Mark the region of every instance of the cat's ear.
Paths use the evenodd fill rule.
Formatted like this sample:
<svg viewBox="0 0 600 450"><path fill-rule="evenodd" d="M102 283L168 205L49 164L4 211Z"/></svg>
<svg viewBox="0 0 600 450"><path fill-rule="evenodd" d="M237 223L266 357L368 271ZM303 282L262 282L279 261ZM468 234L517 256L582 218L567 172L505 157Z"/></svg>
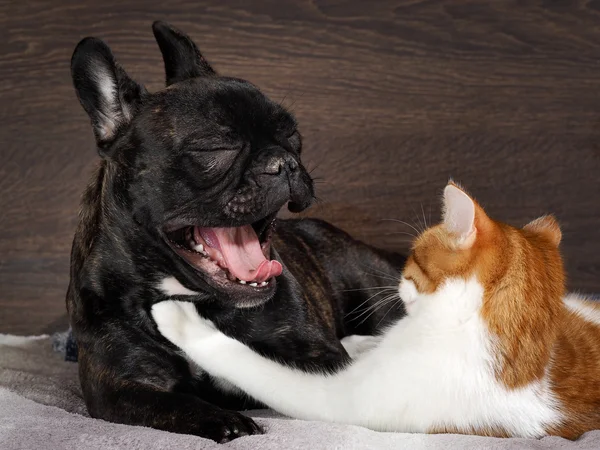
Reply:
<svg viewBox="0 0 600 450"><path fill-rule="evenodd" d="M102 41L95 38L89 37L82 40L75 49L71 61L71 72L74 85L77 95L81 104L90 117L99 150L100 156L107 156L110 152L110 147L121 129L129 124L143 98L147 93L144 87L131 79L116 61L109 47Z"/></svg>
<svg viewBox="0 0 600 450"><path fill-rule="evenodd" d="M558 247L562 238L562 233L559 225L555 217L551 215L545 215L536 219L524 226L524 229L534 232L543 236Z"/></svg>
<svg viewBox="0 0 600 450"><path fill-rule="evenodd" d="M443 203L443 222L446 229L456 240L456 246L459 248L469 248L474 243L476 234L475 221L476 205L473 199L462 189L451 181L444 190Z"/></svg>
<svg viewBox="0 0 600 450"><path fill-rule="evenodd" d="M213 69L202 55L197 47L190 37L165 22L159 21L155 21L152 26L154 35L163 57L166 75L166 86L191 78L214 75L215 71Z"/></svg>

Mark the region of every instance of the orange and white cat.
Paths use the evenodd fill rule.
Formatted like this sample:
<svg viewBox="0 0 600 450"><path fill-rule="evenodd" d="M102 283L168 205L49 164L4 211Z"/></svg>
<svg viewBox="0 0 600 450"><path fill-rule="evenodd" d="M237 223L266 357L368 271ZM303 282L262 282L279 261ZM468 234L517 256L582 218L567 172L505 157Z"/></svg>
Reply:
<svg viewBox="0 0 600 450"><path fill-rule="evenodd" d="M409 314L378 337L350 337L343 341L352 354L362 349L350 365L333 374L306 373L263 357L241 343L220 333L210 322L200 317L192 304L168 301L154 305L153 314L160 332L209 373L233 383L254 398L283 413L298 418L356 424L378 430L431 433L452 432L498 436L540 437L547 434L574 438L591 429L600 428L600 308L592 302L571 295L564 297L564 271L558 249L562 234L553 216L543 216L520 229L492 220L464 190L451 182L444 190L444 222L425 231L416 240L400 280L399 291Z"/></svg>

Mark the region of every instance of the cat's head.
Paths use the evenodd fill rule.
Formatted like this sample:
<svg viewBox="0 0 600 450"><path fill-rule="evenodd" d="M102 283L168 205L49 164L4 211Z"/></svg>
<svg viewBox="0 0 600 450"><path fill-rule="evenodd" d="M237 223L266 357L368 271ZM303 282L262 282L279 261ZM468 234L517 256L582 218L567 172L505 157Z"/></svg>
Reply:
<svg viewBox="0 0 600 450"><path fill-rule="evenodd" d="M457 184L450 182L444 189L442 222L424 231L415 241L401 277L399 288L400 296L406 304L409 314L415 311L416 303L433 299L451 302L453 297L458 298L469 282L481 291L481 295L490 297L501 291L518 300L526 294L537 298L562 296L564 281L562 262L558 248L561 238L560 228L553 216L543 216L519 229L491 219L480 205Z"/></svg>

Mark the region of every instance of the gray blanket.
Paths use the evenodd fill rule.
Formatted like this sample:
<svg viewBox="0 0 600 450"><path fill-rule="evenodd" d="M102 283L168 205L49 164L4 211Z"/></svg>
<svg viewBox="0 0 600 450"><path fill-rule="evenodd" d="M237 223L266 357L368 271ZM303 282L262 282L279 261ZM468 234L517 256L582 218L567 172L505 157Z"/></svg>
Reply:
<svg viewBox="0 0 600 450"><path fill-rule="evenodd" d="M600 431L589 432L575 442L551 436L540 440L486 438L473 436L451 435L426 435L376 432L360 427L290 419L266 410L248 412L267 430L265 435L243 437L222 446L197 436L181 435L140 427L115 424L90 418L85 409L77 377L77 364L64 361L63 356L52 351L51 339L46 336L28 338L0 335L0 450L25 449L64 449L143 450L172 448L180 450L189 449L311 449L412 449L512 449L521 448L544 449L551 448L600 449Z"/></svg>

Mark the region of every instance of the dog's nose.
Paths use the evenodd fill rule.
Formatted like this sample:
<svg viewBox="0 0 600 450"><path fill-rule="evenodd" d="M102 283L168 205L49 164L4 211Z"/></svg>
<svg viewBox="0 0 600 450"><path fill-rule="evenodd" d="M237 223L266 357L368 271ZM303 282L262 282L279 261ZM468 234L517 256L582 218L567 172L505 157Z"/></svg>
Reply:
<svg viewBox="0 0 600 450"><path fill-rule="evenodd" d="M265 168L264 169L264 173L271 175L279 175L285 170L290 172L294 172L298 168L298 164L296 160L290 155L276 155L278 156L273 156L269 159Z"/></svg>

